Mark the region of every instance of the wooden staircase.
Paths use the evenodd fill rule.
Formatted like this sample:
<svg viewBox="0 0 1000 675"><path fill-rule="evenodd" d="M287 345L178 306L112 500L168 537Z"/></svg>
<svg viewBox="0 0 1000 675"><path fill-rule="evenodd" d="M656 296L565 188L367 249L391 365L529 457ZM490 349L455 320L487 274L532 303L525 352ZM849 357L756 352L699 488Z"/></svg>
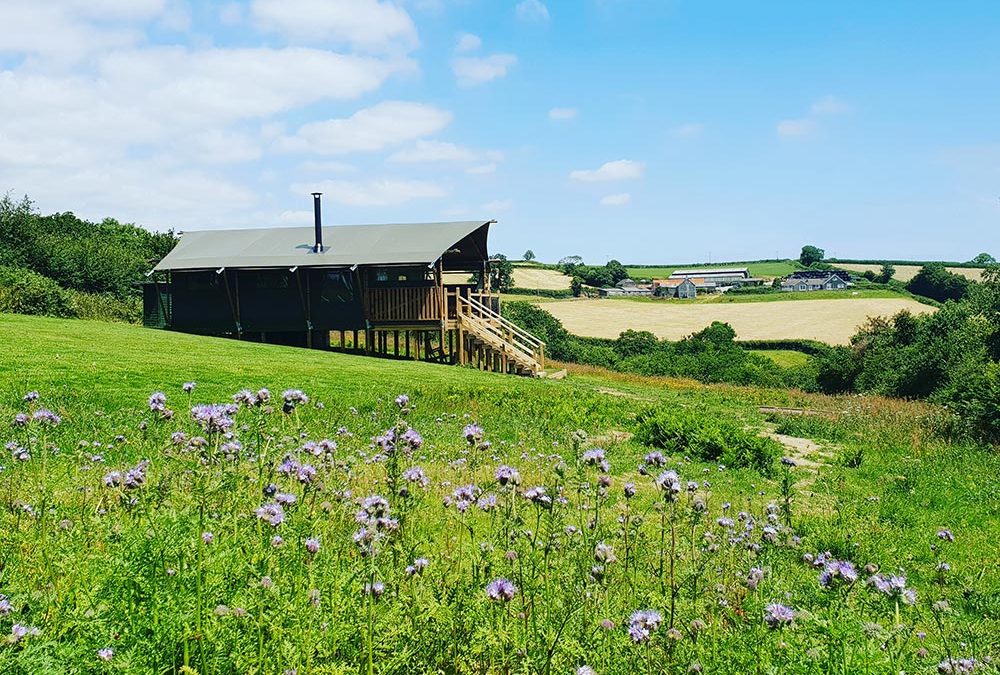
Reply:
<svg viewBox="0 0 1000 675"><path fill-rule="evenodd" d="M476 365L482 369L505 373L532 376L542 376L544 367L544 353L545 343L516 325L474 298L457 296L457 324L459 335L459 363Z"/></svg>

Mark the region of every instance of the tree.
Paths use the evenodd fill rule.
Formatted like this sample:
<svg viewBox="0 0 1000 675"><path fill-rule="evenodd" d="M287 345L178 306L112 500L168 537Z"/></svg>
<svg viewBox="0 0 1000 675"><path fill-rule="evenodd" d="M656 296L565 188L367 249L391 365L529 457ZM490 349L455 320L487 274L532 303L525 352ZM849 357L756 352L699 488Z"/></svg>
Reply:
<svg viewBox="0 0 1000 675"><path fill-rule="evenodd" d="M534 253L531 249L528 249L523 255L522 259L529 262L535 260L536 257Z"/></svg>
<svg viewBox="0 0 1000 675"><path fill-rule="evenodd" d="M882 266L880 273L874 277L874 282L882 284L886 284L891 280L895 273L895 268L890 263L886 262Z"/></svg>
<svg viewBox="0 0 1000 675"><path fill-rule="evenodd" d="M505 292L513 287L513 266L504 254L496 254L491 257L490 270L490 281L491 289L501 292Z"/></svg>
<svg viewBox="0 0 1000 675"><path fill-rule="evenodd" d="M625 267L618 260L610 260L605 266L610 273L612 284L616 284L621 281L630 277Z"/></svg>
<svg viewBox="0 0 1000 675"><path fill-rule="evenodd" d="M570 288L572 293L574 297L578 297L582 294L583 286L583 280L578 276L573 276L571 282Z"/></svg>
<svg viewBox="0 0 1000 675"><path fill-rule="evenodd" d="M802 248L799 259L800 263L807 267L822 261L825 257L825 252L824 250L812 245L807 245Z"/></svg>
<svg viewBox="0 0 1000 675"><path fill-rule="evenodd" d="M969 263L982 266L988 266L996 264L997 260L991 255L987 253L983 252L974 257Z"/></svg>
<svg viewBox="0 0 1000 675"><path fill-rule="evenodd" d="M575 270L584 264L583 258L579 256L574 255L572 256L567 256L559 260L558 264L564 274L572 276Z"/></svg>
<svg viewBox="0 0 1000 675"><path fill-rule="evenodd" d="M926 264L905 287L912 293L943 302L950 300L960 300L967 294L970 281L963 276L949 272L942 263L935 262Z"/></svg>

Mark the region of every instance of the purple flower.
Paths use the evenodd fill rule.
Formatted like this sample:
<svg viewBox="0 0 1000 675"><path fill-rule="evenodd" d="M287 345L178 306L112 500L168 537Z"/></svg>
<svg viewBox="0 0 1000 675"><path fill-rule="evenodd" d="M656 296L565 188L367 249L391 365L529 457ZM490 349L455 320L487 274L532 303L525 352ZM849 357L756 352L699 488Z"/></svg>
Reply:
<svg viewBox="0 0 1000 675"><path fill-rule="evenodd" d="M379 581L375 581L374 583L365 583L363 590L363 595L369 595L375 598L381 597L385 591L385 586L383 582Z"/></svg>
<svg viewBox="0 0 1000 675"><path fill-rule="evenodd" d="M819 576L819 581L822 586L827 587L831 587L839 583L846 584L850 584L856 581L858 577L857 571L852 563L835 559L826 562L824 569Z"/></svg>
<svg viewBox="0 0 1000 675"><path fill-rule="evenodd" d="M404 394L399 394L395 399L395 404L400 408L404 408L408 405L410 400L408 395Z"/></svg>
<svg viewBox="0 0 1000 675"><path fill-rule="evenodd" d="M576 675L597 675L596 671L588 665L581 665L576 671Z"/></svg>
<svg viewBox="0 0 1000 675"><path fill-rule="evenodd" d="M214 533L210 532L211 531L207 531L202 533L201 537L202 541L206 544L210 544L214 542Z"/></svg>
<svg viewBox="0 0 1000 675"><path fill-rule="evenodd" d="M14 417L12 421L12 425L18 427L22 426L26 426L30 421L30 417L25 413L19 411Z"/></svg>
<svg viewBox="0 0 1000 675"><path fill-rule="evenodd" d="M226 433L233 427L234 421L231 416L233 411L230 407L222 405L209 404L195 406L191 408L191 415L195 422L199 424L206 433Z"/></svg>
<svg viewBox="0 0 1000 675"><path fill-rule="evenodd" d="M308 552L312 554L316 554L320 549L320 543L318 539L319 538L311 537L305 541L305 547Z"/></svg>
<svg viewBox="0 0 1000 675"><path fill-rule="evenodd" d="M970 657L958 659L950 658L940 663L937 668L938 673L946 675L964 675L976 672L979 668L980 663L987 663L986 659L982 662Z"/></svg>
<svg viewBox="0 0 1000 675"><path fill-rule="evenodd" d="M4 617L9 615L13 610L12 605L7 597L1 594L0 595L0 616Z"/></svg>
<svg viewBox="0 0 1000 675"><path fill-rule="evenodd" d="M273 503L259 507L256 511L257 518L277 528L283 521L285 517L284 508L278 503Z"/></svg>
<svg viewBox="0 0 1000 675"><path fill-rule="evenodd" d="M481 426L474 424L467 424L462 431L462 435L470 445L475 443L482 439L484 432Z"/></svg>
<svg viewBox="0 0 1000 675"><path fill-rule="evenodd" d="M196 382L191 381L183 383L182 388L183 391L190 394L195 388Z"/></svg>
<svg viewBox="0 0 1000 675"><path fill-rule="evenodd" d="M497 602L508 602L517 594L518 588L509 580L505 578L497 578L490 582L486 587L486 593L490 600Z"/></svg>
<svg viewBox="0 0 1000 675"><path fill-rule="evenodd" d="M429 562L427 558L418 558L413 561L413 563L405 568L405 572L407 576L417 576L422 574L429 565Z"/></svg>
<svg viewBox="0 0 1000 675"><path fill-rule="evenodd" d="M454 506L459 512L463 513L472 505L473 505L481 493L481 491L475 484L469 484L456 488L450 496L445 497L444 503L446 507L450 506Z"/></svg>
<svg viewBox="0 0 1000 675"><path fill-rule="evenodd" d="M309 400L308 396L300 390L296 389L288 389L283 392L282 396L284 401L283 410L286 414L290 414L300 404L307 404Z"/></svg>
<svg viewBox="0 0 1000 675"><path fill-rule="evenodd" d="M552 499L546 493L545 487L541 486L537 486L526 490L523 494L524 498L544 508L550 508L552 504Z"/></svg>
<svg viewBox="0 0 1000 675"><path fill-rule="evenodd" d="M497 504L497 499L496 495L491 493L492 494L485 495L479 498L476 503L477 507L481 510L487 512L493 510Z"/></svg>
<svg viewBox="0 0 1000 675"><path fill-rule="evenodd" d="M649 609L635 611L630 617L627 631L631 639L636 643L644 643L649 641L652 635L659 627L662 621L662 617L660 613L655 610Z"/></svg>
<svg viewBox="0 0 1000 675"><path fill-rule="evenodd" d="M595 546L594 557L595 560L601 563L609 564L617 561L617 559L612 546L602 541Z"/></svg>
<svg viewBox="0 0 1000 675"><path fill-rule="evenodd" d="M5 445L6 449L11 452L12 459L16 461L30 461L30 454L29 450L20 446L15 442L10 442Z"/></svg>
<svg viewBox="0 0 1000 675"><path fill-rule="evenodd" d="M26 626L15 622L12 627L10 639L11 642L16 643L26 637L33 637L40 634L40 629L36 627Z"/></svg>
<svg viewBox="0 0 1000 675"><path fill-rule="evenodd" d="M284 543L283 538L279 535L274 535L271 540L271 546L274 548L278 548L282 547Z"/></svg>
<svg viewBox="0 0 1000 675"><path fill-rule="evenodd" d="M294 504L297 500L296 494L288 493L283 493L279 492L274 495L275 500L278 504L285 505L289 505Z"/></svg>
<svg viewBox="0 0 1000 675"><path fill-rule="evenodd" d="M50 410L44 408L35 411L32 415L32 420L39 423L48 424L52 426L57 426L61 421L61 417Z"/></svg>
<svg viewBox="0 0 1000 675"><path fill-rule="evenodd" d="M114 655L113 649L109 647L105 647L97 651L97 655L98 659L105 662L109 662L113 659Z"/></svg>
<svg viewBox="0 0 1000 675"><path fill-rule="evenodd" d="M772 629L778 629L791 624L795 617L795 613L793 609L780 603L772 603L766 606L765 611L764 620L768 627Z"/></svg>
<svg viewBox="0 0 1000 675"><path fill-rule="evenodd" d="M748 589L752 591L757 589L759 583L763 580L765 575L763 570L758 567L754 567L749 570L746 582Z"/></svg>
<svg viewBox="0 0 1000 675"><path fill-rule="evenodd" d="M414 466L403 471L402 477L406 482L418 484L420 487L425 488L429 486L430 481L422 468L418 466Z"/></svg>
<svg viewBox="0 0 1000 675"><path fill-rule="evenodd" d="M956 539L950 529L945 528L938 531L937 536L940 539L944 541L952 542Z"/></svg>
<svg viewBox="0 0 1000 675"><path fill-rule="evenodd" d="M874 589L883 594L900 600L905 604L914 604L916 600L916 592L906 587L906 577L902 575L890 575L876 574L869 579L869 583Z"/></svg>
<svg viewBox="0 0 1000 675"><path fill-rule="evenodd" d="M656 483L664 494L666 501L675 501L678 495L681 491L681 486L678 474L671 469L660 474L656 481Z"/></svg>
<svg viewBox="0 0 1000 675"><path fill-rule="evenodd" d="M33 402L39 399L39 393L36 391L29 391L24 395L23 400L24 402L29 403Z"/></svg>
<svg viewBox="0 0 1000 675"><path fill-rule="evenodd" d="M150 411L160 413L165 413L167 397L163 392L153 392L148 399L148 404Z"/></svg>
<svg viewBox="0 0 1000 675"><path fill-rule="evenodd" d="M628 481L623 487L623 492L626 499L630 499L635 496L636 492L636 487L634 483Z"/></svg>
<svg viewBox="0 0 1000 675"><path fill-rule="evenodd" d="M505 465L501 465L496 469L495 478L501 486L513 485L515 486L520 484L521 478L519 471L513 467Z"/></svg>
<svg viewBox="0 0 1000 675"><path fill-rule="evenodd" d="M605 460L605 453L603 449L599 448L594 448L583 452L582 459L585 464L592 466L600 466Z"/></svg>

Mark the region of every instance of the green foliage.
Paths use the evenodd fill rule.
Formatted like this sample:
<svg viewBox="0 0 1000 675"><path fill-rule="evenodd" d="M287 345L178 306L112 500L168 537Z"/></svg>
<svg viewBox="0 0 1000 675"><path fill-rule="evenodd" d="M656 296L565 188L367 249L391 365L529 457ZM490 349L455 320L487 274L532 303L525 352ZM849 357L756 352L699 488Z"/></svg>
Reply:
<svg viewBox="0 0 1000 675"><path fill-rule="evenodd" d="M998 264L996 258L989 253L983 252L974 257L969 263L978 266L985 267Z"/></svg>
<svg viewBox="0 0 1000 675"><path fill-rule="evenodd" d="M574 297L572 289L539 289L529 288L511 287L503 292L512 295L523 295L561 299Z"/></svg>
<svg viewBox="0 0 1000 675"><path fill-rule="evenodd" d="M813 266L816 263L823 261L825 254L824 250L813 245L807 245L802 248L799 258L799 262L803 265L807 267Z"/></svg>
<svg viewBox="0 0 1000 675"><path fill-rule="evenodd" d="M153 233L139 227L119 223L111 218L96 224L82 220L70 213L59 213L46 216L39 215L27 197L16 203L7 195L0 199L0 264L27 268L51 279L64 288L91 293L109 293L119 298L136 297L141 293L135 285L177 243L173 233Z"/></svg>
<svg viewBox="0 0 1000 675"><path fill-rule="evenodd" d="M513 286L513 265L504 254L495 254L490 259L490 286L492 290L502 292L508 292Z"/></svg>
<svg viewBox="0 0 1000 675"><path fill-rule="evenodd" d="M963 299L969 290L970 282L966 277L948 271L942 263L929 263L923 267L906 285L907 290L916 295L924 296L941 302Z"/></svg>
<svg viewBox="0 0 1000 675"><path fill-rule="evenodd" d="M70 295L54 281L27 269L0 265L0 312L54 316L55 317L74 317Z"/></svg>
<svg viewBox="0 0 1000 675"><path fill-rule="evenodd" d="M580 297L583 290L584 283L582 278L578 276L574 275L571 280L570 289L573 297Z"/></svg>
<svg viewBox="0 0 1000 675"><path fill-rule="evenodd" d="M744 428L737 423L683 407L674 406L646 412L638 418L637 439L646 445L712 462L720 462L730 467L752 469L765 475L773 475L775 460L780 456L781 446L774 441Z"/></svg>
<svg viewBox="0 0 1000 675"><path fill-rule="evenodd" d="M523 254L522 259L529 262L535 260L536 257L534 252L530 248Z"/></svg>
<svg viewBox="0 0 1000 675"><path fill-rule="evenodd" d="M875 283L886 284L891 280L895 273L895 267L887 262L883 264L879 274L874 276Z"/></svg>
<svg viewBox="0 0 1000 675"><path fill-rule="evenodd" d="M620 281L629 278L629 274L625 267L617 260L612 260L603 266L589 266L583 264L583 259L578 256L569 256L559 260L559 269L565 274L574 278L579 278L582 284L600 288L612 287Z"/></svg>

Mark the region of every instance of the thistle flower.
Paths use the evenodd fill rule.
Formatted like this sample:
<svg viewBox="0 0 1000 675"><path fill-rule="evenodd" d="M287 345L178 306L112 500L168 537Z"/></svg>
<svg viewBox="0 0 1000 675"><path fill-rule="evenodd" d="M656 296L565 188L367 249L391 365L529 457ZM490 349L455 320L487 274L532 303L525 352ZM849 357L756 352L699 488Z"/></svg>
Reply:
<svg viewBox="0 0 1000 675"><path fill-rule="evenodd" d="M778 629L791 624L795 617L795 613L793 609L780 603L771 603L765 607L764 621L770 629Z"/></svg>
<svg viewBox="0 0 1000 675"><path fill-rule="evenodd" d="M98 659L105 662L109 662L113 659L114 655L113 649L109 647L105 647L98 650L96 654Z"/></svg>
<svg viewBox="0 0 1000 675"><path fill-rule="evenodd" d="M320 549L320 543L318 539L319 538L311 537L305 541L305 547L308 552L312 554L316 554Z"/></svg>
<svg viewBox="0 0 1000 675"><path fill-rule="evenodd" d="M518 470L512 466L502 465L496 469L495 478L501 486L513 485L515 486L521 483L521 477Z"/></svg>
<svg viewBox="0 0 1000 675"><path fill-rule="evenodd" d="M191 381L183 383L182 388L183 391L190 394L194 390L196 386L196 382Z"/></svg>
<svg viewBox="0 0 1000 675"><path fill-rule="evenodd" d="M509 580L505 578L497 578L490 582L486 587L486 593L489 599L495 602L508 602L517 594L518 588Z"/></svg>
<svg viewBox="0 0 1000 675"><path fill-rule="evenodd" d="M648 642L651 638L653 633L657 631L662 621L662 615L655 610L650 609L634 611L629 620L628 634L634 643L643 643Z"/></svg>

